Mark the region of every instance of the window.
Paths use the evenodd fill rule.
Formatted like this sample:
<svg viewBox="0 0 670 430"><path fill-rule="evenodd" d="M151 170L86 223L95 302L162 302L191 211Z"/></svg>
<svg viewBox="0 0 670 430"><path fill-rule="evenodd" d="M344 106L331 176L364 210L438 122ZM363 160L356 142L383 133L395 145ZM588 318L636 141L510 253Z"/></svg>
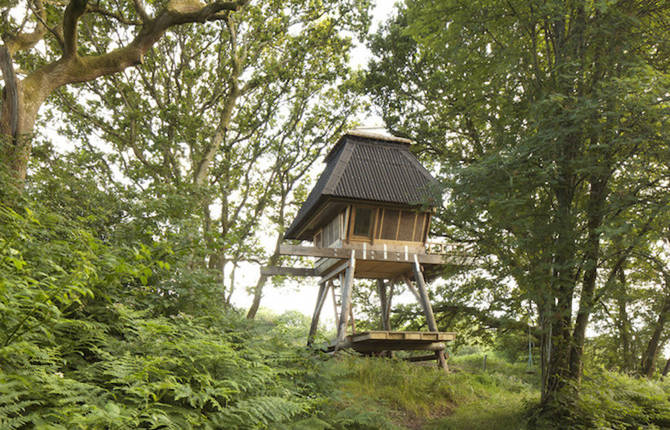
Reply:
<svg viewBox="0 0 670 430"><path fill-rule="evenodd" d="M353 236L361 236L370 237L372 228L373 220L373 209L371 208L356 207L354 215Z"/></svg>

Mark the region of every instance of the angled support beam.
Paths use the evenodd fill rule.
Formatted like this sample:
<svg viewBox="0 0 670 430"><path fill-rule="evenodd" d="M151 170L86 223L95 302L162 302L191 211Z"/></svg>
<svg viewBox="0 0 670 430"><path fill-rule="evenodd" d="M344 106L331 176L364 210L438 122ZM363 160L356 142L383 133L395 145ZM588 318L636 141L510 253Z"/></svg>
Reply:
<svg viewBox="0 0 670 430"><path fill-rule="evenodd" d="M318 282L323 283L333 279L336 276L340 274L344 271L349 267L349 262L346 262L346 263L332 270L326 274L322 276L322 279Z"/></svg>
<svg viewBox="0 0 670 430"><path fill-rule="evenodd" d="M352 291L356 260L354 251L352 249L349 265L344 276L341 278L342 282L341 300L340 317L338 323L337 336L335 346L335 352L344 344L346 336L346 328L350 311Z"/></svg>
<svg viewBox="0 0 670 430"><path fill-rule="evenodd" d="M425 282L419 262L415 255L414 264L414 274L417 286L418 293L422 307L423 307L429 330L434 332L438 332L436 322L427 292ZM436 357L438 360L439 366L449 373L449 371L443 349L440 351L436 351Z"/></svg>
<svg viewBox="0 0 670 430"><path fill-rule="evenodd" d="M326 298L329 285L325 284L320 284L319 291L317 296L317 300L308 336L307 345L309 346L313 343L316 333L320 316L321 311Z"/></svg>

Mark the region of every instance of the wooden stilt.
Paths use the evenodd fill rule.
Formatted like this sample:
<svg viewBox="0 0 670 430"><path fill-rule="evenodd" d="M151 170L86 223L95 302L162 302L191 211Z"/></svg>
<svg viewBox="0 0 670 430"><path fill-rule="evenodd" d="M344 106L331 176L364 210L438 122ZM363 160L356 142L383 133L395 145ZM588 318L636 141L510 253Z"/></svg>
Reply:
<svg viewBox="0 0 670 430"><path fill-rule="evenodd" d="M352 249L349 265L343 278L341 297L340 317L338 322L337 337L335 344L335 351L337 351L344 342L346 337L346 330L351 302L352 291L355 268L355 253Z"/></svg>
<svg viewBox="0 0 670 430"><path fill-rule="evenodd" d="M438 330L430 301L428 296L424 278L418 259L415 254L414 259L414 274L417 286L418 294L421 301L420 302L424 310L429 330L437 333ZM438 360L439 366L448 372L449 370L444 353L444 351L437 351L436 356Z"/></svg>
<svg viewBox="0 0 670 430"><path fill-rule="evenodd" d="M321 311L327 295L328 286L327 282L319 285L319 291L317 296L317 300L309 332L308 337L307 345L310 346L313 342L318 327L318 323Z"/></svg>
<svg viewBox="0 0 670 430"><path fill-rule="evenodd" d="M353 311L353 307L350 306L349 311L351 330L351 331L353 335L356 331L355 319L354 316Z"/></svg>

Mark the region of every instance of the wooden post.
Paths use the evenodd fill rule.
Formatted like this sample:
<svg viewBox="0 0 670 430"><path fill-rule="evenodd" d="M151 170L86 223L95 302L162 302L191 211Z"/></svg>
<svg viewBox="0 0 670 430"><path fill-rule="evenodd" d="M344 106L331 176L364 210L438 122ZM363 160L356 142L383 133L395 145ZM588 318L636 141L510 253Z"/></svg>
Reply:
<svg viewBox="0 0 670 430"><path fill-rule="evenodd" d="M355 320L353 312L353 309L350 305L350 310L349 314L350 318L352 334L355 334L356 330Z"/></svg>
<svg viewBox="0 0 670 430"><path fill-rule="evenodd" d="M430 331L437 332L438 330L430 301L428 295L423 274L416 255L414 257L414 273L418 292L427 321L428 325ZM438 351L436 354L439 364L445 371L449 371L444 353L444 351Z"/></svg>
<svg viewBox="0 0 670 430"><path fill-rule="evenodd" d="M316 304L308 336L307 345L310 346L313 342L318 327L318 323L321 311L327 295L327 291L329 286L327 283L321 283L319 287Z"/></svg>
<svg viewBox="0 0 670 430"><path fill-rule="evenodd" d="M352 291L355 268L355 251L352 249L349 265L343 278L341 297L340 317L338 323L337 336L335 344L335 351L337 351L346 338L346 328L350 311Z"/></svg>

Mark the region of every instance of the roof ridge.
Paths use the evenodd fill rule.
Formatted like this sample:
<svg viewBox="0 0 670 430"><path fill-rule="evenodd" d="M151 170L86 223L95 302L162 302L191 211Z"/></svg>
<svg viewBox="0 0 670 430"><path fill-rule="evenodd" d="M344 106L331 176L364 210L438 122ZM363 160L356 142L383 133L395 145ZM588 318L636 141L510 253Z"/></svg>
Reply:
<svg viewBox="0 0 670 430"><path fill-rule="evenodd" d="M348 135L353 136L367 138L376 140L380 140L392 142L408 144L412 144L413 142L412 140L396 136L364 131L353 129L355 130L350 130L343 135L344 136Z"/></svg>

